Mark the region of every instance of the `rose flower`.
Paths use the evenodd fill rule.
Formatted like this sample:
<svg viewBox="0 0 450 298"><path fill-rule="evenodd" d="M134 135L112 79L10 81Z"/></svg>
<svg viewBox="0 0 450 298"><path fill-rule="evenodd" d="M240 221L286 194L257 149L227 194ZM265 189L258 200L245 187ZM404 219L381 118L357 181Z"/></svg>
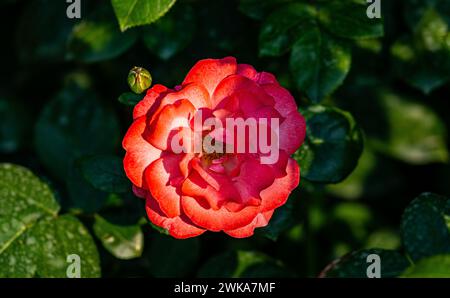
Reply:
<svg viewBox="0 0 450 298"><path fill-rule="evenodd" d="M241 238L253 235L255 228L266 226L275 210L286 202L291 191L298 186L300 177L299 165L290 157L301 145L305 135L305 123L291 94L279 84L271 73L258 72L250 65L238 64L233 56L222 59L208 59L199 61L189 72L181 85L169 89L161 85L155 85L147 91L146 95L135 107L133 113L134 121L123 140L123 147L126 151L124 169L133 186L135 194L146 199L146 211L152 223L167 230L174 238L185 238L197 236L207 231L223 231L233 237Z"/></svg>

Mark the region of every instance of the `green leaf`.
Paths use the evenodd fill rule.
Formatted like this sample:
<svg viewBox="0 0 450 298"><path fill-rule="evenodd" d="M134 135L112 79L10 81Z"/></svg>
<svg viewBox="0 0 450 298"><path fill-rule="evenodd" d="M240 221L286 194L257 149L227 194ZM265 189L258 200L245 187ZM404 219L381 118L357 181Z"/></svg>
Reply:
<svg viewBox="0 0 450 298"><path fill-rule="evenodd" d="M310 24L314 22L315 14L316 13L315 8L310 5L299 3L295 3L286 5L272 13L264 22L261 29L259 37L259 52L261 56L280 56L287 52L301 35L304 28L305 24Z"/></svg>
<svg viewBox="0 0 450 298"><path fill-rule="evenodd" d="M294 202L297 198L293 194L284 205L276 209L268 225L265 227L257 229L257 233L263 235L269 239L276 241L281 233L292 227L295 223L293 216Z"/></svg>
<svg viewBox="0 0 450 298"><path fill-rule="evenodd" d="M8 164L0 164L0 201L2 207L0 211L0 277L66 277L66 272L69 265L67 259L68 255L77 254L80 258L81 277L96 277L100 276L99 256L94 242L85 227L74 217L69 215L57 216L59 205L56 201L52 192L48 186L42 182L28 170L19 166Z"/></svg>
<svg viewBox="0 0 450 298"><path fill-rule="evenodd" d="M82 173L87 181L94 187L105 192L116 193L122 193L127 192L130 188L129 180L127 178L124 171L122 159L116 156L108 155L96 155L82 159L80 163Z"/></svg>
<svg viewBox="0 0 450 298"><path fill-rule="evenodd" d="M91 91L74 85L70 85L59 93L46 105L40 114L35 129L34 141L37 153L42 162L51 172L55 177L62 180L67 177L69 166L74 160L84 155L95 154L107 154L113 152L120 138L118 121L114 112L102 105Z"/></svg>
<svg viewBox="0 0 450 298"><path fill-rule="evenodd" d="M136 26L149 24L154 22L164 15L175 3L176 0L111 0L114 10L120 26L121 30L124 31L129 28Z"/></svg>
<svg viewBox="0 0 450 298"><path fill-rule="evenodd" d="M381 37L384 35L382 19L375 18L373 19L368 18L366 13L367 7L367 3L357 3L353 1L332 0L320 4L318 16L321 24L328 30L339 37L355 39L367 39Z"/></svg>
<svg viewBox="0 0 450 298"><path fill-rule="evenodd" d="M121 94L118 99L119 102L125 105L134 107L137 103L143 99L143 95L137 94L133 92L126 92L122 94Z"/></svg>
<svg viewBox="0 0 450 298"><path fill-rule="evenodd" d="M365 250L361 250L353 252L329 264L320 275L322 277L358 278L367 278L367 269L373 262L367 262L367 257L371 254L377 254L380 258L380 272L382 278L397 277L409 266L409 262L406 257L405 257L396 251L379 249L369 249Z"/></svg>
<svg viewBox="0 0 450 298"><path fill-rule="evenodd" d="M296 42L293 47L290 58L290 68L298 89L306 93L310 100L315 103L319 102L326 96L330 94L343 82L349 71L351 62L351 52L349 46L343 41L335 38L322 30L317 26L312 26L302 30Z"/></svg>
<svg viewBox="0 0 450 298"><path fill-rule="evenodd" d="M450 233L444 216L450 216L450 200L449 198L430 193L423 193L411 202L404 212L401 226L402 238L405 249L409 255L414 260L418 260L422 258L438 254L445 254L450 253Z"/></svg>
<svg viewBox="0 0 450 298"><path fill-rule="evenodd" d="M191 6L177 4L170 12L154 24L142 28L142 36L144 43L151 53L163 60L168 60L181 51L187 46L192 39L194 35L196 27L196 22L194 12Z"/></svg>
<svg viewBox="0 0 450 298"><path fill-rule="evenodd" d="M109 252L117 258L126 260L140 257L142 253L144 244L144 239L142 231L139 225L123 226L112 224L97 214L95 217L95 222L93 228L95 234Z"/></svg>
<svg viewBox="0 0 450 298"><path fill-rule="evenodd" d="M31 226L14 241L4 252L0 253L0 277L43 277L48 278L55 277L62 278L67 277L67 271L72 262L69 262L68 256L75 255L80 256L80 277L84 278L91 277L100 277L100 266L98 253L94 242L87 230L78 219L70 215L64 215L58 218L46 217Z"/></svg>
<svg viewBox="0 0 450 298"><path fill-rule="evenodd" d="M389 92L382 92L379 97L379 103L384 112L384 116L386 123L388 134L376 136L371 136L368 140L374 149L411 164L426 164L434 162L444 162L448 161L448 153L446 145L446 138L447 134L445 125L436 113L428 107L419 102L414 101Z"/></svg>
<svg viewBox="0 0 450 298"><path fill-rule="evenodd" d="M156 230L159 233L165 235L169 235L169 231L168 230L161 227L157 226L151 222L149 222L150 225L152 229Z"/></svg>
<svg viewBox="0 0 450 298"><path fill-rule="evenodd" d="M152 238L149 253L150 271L154 277L183 277L187 275L196 266L194 266L199 256L199 249L200 247L198 238L193 238L180 240L161 234L155 234Z"/></svg>
<svg viewBox="0 0 450 298"><path fill-rule="evenodd" d="M0 153L13 153L25 145L30 126L30 117L29 112L22 103L4 98L0 98Z"/></svg>
<svg viewBox="0 0 450 298"><path fill-rule="evenodd" d="M133 45L137 39L137 33L135 30L125 33L121 33L113 19L114 17L112 8L108 5L101 7L80 21L73 29L68 41L68 52L66 58L73 59L89 63L111 59L116 57L127 51Z"/></svg>
<svg viewBox="0 0 450 298"><path fill-rule="evenodd" d="M408 268L400 277L413 278L450 278L450 255L446 255L438 255L426 258L423 259Z"/></svg>
<svg viewBox="0 0 450 298"><path fill-rule="evenodd" d="M64 215L54 219L46 218L34 227L27 235L25 243L33 242L33 238L39 245L37 249L30 253L36 252L40 253L36 275L42 277L67 277L66 273L68 267L71 263L67 262L67 257L74 254L79 256L81 261L80 268L81 270L80 277L86 278L91 277L100 277L100 271L99 256L94 242L88 231L78 219L70 215Z"/></svg>
<svg viewBox="0 0 450 298"><path fill-rule="evenodd" d="M306 121L307 130L305 142L295 154L294 157L300 164L302 171L302 177L312 182L325 183L336 183L345 179L353 170L357 164L363 148L363 141L362 132L355 122L351 114L337 108L318 105L313 105L301 111Z"/></svg>
<svg viewBox="0 0 450 298"><path fill-rule="evenodd" d="M56 216L60 208L50 188L42 182L28 170L20 166L9 164L0 164L0 199L2 208L0 210L0 254L23 233L39 219L45 216Z"/></svg>

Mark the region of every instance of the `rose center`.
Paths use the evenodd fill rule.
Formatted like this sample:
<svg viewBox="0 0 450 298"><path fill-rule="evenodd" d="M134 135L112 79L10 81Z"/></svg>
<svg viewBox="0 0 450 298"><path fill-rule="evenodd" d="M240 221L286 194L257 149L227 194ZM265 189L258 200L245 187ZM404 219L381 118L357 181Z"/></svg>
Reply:
<svg viewBox="0 0 450 298"><path fill-rule="evenodd" d="M205 136L203 140L202 149L201 159L202 159L204 165L208 166L212 164L218 164L222 163L226 156L224 144L213 139L209 136Z"/></svg>

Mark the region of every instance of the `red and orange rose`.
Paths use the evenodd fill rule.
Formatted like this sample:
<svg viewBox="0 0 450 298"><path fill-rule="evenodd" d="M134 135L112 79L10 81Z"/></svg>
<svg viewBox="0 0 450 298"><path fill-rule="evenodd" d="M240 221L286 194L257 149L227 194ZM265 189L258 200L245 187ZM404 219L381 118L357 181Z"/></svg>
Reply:
<svg viewBox="0 0 450 298"><path fill-rule="evenodd" d="M146 200L146 208L149 219L156 225L168 230L173 237L180 238L194 237L207 231L223 231L229 235L239 238L251 236L255 228L267 225L275 209L283 205L291 192L299 184L300 174L298 164L290 157L302 144L305 134L305 123L291 94L279 84L272 74L265 72L257 72L251 65L237 64L235 58L229 57L222 59L208 59L199 61L188 73L182 84L172 89L157 84L148 90L145 98L136 105L133 112L134 121L123 140L123 146L126 151L124 166L126 174L132 182L135 193ZM200 133L201 138L214 138L210 127L204 126L198 131L193 125L199 114L223 122L229 118L256 119L279 119L279 125L275 133L277 144L277 160L272 163L261 162L266 153L259 150L248 152L213 152L192 150L192 138ZM184 150L173 150L174 137ZM254 137L247 134L246 145ZM269 120L268 130L272 131ZM204 124L204 119L200 119L200 123ZM215 142L224 142L223 138Z"/></svg>

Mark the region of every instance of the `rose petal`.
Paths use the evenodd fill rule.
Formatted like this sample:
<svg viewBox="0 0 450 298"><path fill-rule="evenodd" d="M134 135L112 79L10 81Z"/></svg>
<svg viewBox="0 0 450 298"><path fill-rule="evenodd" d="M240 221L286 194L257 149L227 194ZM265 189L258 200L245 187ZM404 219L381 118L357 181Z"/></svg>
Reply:
<svg viewBox="0 0 450 298"><path fill-rule="evenodd" d="M270 73L266 72L262 72L257 74L257 83L261 85L270 84L279 84L274 75Z"/></svg>
<svg viewBox="0 0 450 298"><path fill-rule="evenodd" d="M286 151L290 155L294 153L300 146L303 142L305 137L306 131L306 124L304 119L302 115L297 111L293 111L287 115L285 121L282 122L280 126L280 133L279 142L280 148Z"/></svg>
<svg viewBox="0 0 450 298"><path fill-rule="evenodd" d="M290 92L277 84L269 84L261 86L267 94L274 98L275 104L275 108L282 116L287 117L287 115L294 111L297 111L297 105L293 97Z"/></svg>
<svg viewBox="0 0 450 298"><path fill-rule="evenodd" d="M230 75L235 74L237 70L237 65L235 57L227 57L223 59L209 59L201 60L194 65L187 75L184 81L183 80L183 85L194 82L203 86L206 88L210 95L212 95L218 84L225 78Z"/></svg>
<svg viewBox="0 0 450 298"><path fill-rule="evenodd" d="M155 102L159 97L165 95L163 94L169 90L169 89L162 85L157 84L148 90L144 98L137 104L136 105L133 110L133 119L136 119L143 116L147 114L147 113L152 107Z"/></svg>
<svg viewBox="0 0 450 298"><path fill-rule="evenodd" d="M213 115L219 119L224 123L226 123L226 118L233 118L237 117L237 114L242 114L240 110L239 111L240 106L239 104L238 97L234 96L229 96L225 98L218 104L213 112Z"/></svg>
<svg viewBox="0 0 450 298"><path fill-rule="evenodd" d="M141 117L136 119L127 132L122 143L123 148L127 151L124 160L124 169L127 176L133 184L141 188L147 188L143 183L143 177L145 168L155 160L159 158L161 154L161 150L157 149L144 139L142 135L146 126L146 122L145 117Z"/></svg>
<svg viewBox="0 0 450 298"><path fill-rule="evenodd" d="M269 211L279 207L285 204L291 192L298 186L300 179L300 169L296 161L289 157L289 160L286 169L287 174L283 177L277 178L273 181L275 182L267 188L261 191L260 195L262 199L261 212Z"/></svg>
<svg viewBox="0 0 450 298"><path fill-rule="evenodd" d="M168 217L172 218L180 215L181 184L183 177L179 167L179 165L184 155L167 154L153 162L150 166L148 166L145 172L145 178L150 192L152 196L158 203L161 209Z"/></svg>
<svg viewBox="0 0 450 298"><path fill-rule="evenodd" d="M191 161L195 156L195 154L193 153L185 153L187 154L183 154L183 156L179 164L179 169L183 177L185 178L188 176L192 166L191 165Z"/></svg>
<svg viewBox="0 0 450 298"><path fill-rule="evenodd" d="M263 89L259 87L257 83L246 77L239 75L230 75L219 83L213 94L211 98L212 109L218 108L217 109L221 108L220 103L226 98L235 94L240 91L246 93L239 97L239 103L240 105L244 104L249 99L245 98L252 94L251 98L260 102L265 105L274 105L274 100L272 97L265 93Z"/></svg>
<svg viewBox="0 0 450 298"><path fill-rule="evenodd" d="M265 93L260 88L251 89L247 90L244 89L236 91L233 95L237 97L238 99L240 109L244 115L247 115L262 108L267 107L272 107L274 103L273 99Z"/></svg>
<svg viewBox="0 0 450 298"><path fill-rule="evenodd" d="M148 191L142 188L140 188L136 186L133 184L132 186L132 190L135 196L136 196L143 199L147 197Z"/></svg>
<svg viewBox="0 0 450 298"><path fill-rule="evenodd" d="M218 210L214 210L211 208L206 208L199 203L197 199L187 196L183 196L181 201L182 207L185 213L192 221L194 223L199 226L212 231L233 230L247 225L255 218L258 213L259 207L251 206L246 207L237 212L231 212L224 206Z"/></svg>
<svg viewBox="0 0 450 298"><path fill-rule="evenodd" d="M237 177L233 178L233 183L241 198L241 202L244 206L249 205L260 205L261 198L259 193L264 189L268 187L273 184L274 178L274 174L272 169L270 166L261 164L256 160L252 158L250 158L243 162L241 166L240 173Z"/></svg>
<svg viewBox="0 0 450 298"><path fill-rule="evenodd" d="M274 212L273 209L272 211L268 211L263 213L259 213L255 218L249 225L233 230L225 230L224 232L229 235L236 238L244 238L252 236L254 233L255 228L257 228L267 226Z"/></svg>
<svg viewBox="0 0 450 298"><path fill-rule="evenodd" d="M265 105L258 109L251 111L248 112L243 115L248 118L253 118L256 120L258 120L262 118L264 119L268 119L267 123L270 125L271 122L270 119L275 118L275 119L279 119L279 123L281 123L284 119L280 113L272 106L267 106Z"/></svg>
<svg viewBox="0 0 450 298"><path fill-rule="evenodd" d="M167 92L162 96L158 97L149 114L151 114L149 118L149 123L152 123L153 121L161 111L164 108L168 105L174 104L176 102L182 99L187 100L194 106L196 110L203 108L209 108L211 105L208 91L202 86L197 84L192 83L184 86L180 89L173 92Z"/></svg>
<svg viewBox="0 0 450 298"><path fill-rule="evenodd" d="M185 99L181 99L172 104L166 105L151 123L148 129L145 133L145 138L154 146L162 150L171 150L176 148L171 148L171 139L179 132L178 128L183 127L189 128L189 131L181 131L189 138L190 124L190 118L195 114L195 108L191 103L191 102Z"/></svg>
<svg viewBox="0 0 450 298"><path fill-rule="evenodd" d="M183 214L183 215L177 217L171 218L166 217L166 216L160 208L156 201L150 196L148 196L146 202L146 208L147 214L152 223L164 229L168 230L169 234L174 237L178 239L183 239L193 237L200 235L206 231L192 223L192 221Z"/></svg>
<svg viewBox="0 0 450 298"><path fill-rule="evenodd" d="M260 154L269 155L271 152L280 150L279 132L280 128L280 124L284 121L284 117L282 117L273 107L265 106L257 110L249 112L246 115L247 118L254 119L257 121L258 133L256 136L252 136L251 140L257 145L259 155ZM275 154L273 157L276 158Z"/></svg>
<svg viewBox="0 0 450 298"><path fill-rule="evenodd" d="M246 64L238 64L237 69L237 74L248 78L252 80L256 80L258 73L253 66Z"/></svg>
<svg viewBox="0 0 450 298"><path fill-rule="evenodd" d="M283 177L287 174L286 169L288 162L290 158L290 154L289 156L284 150L280 150L278 153L278 160L277 162L273 164L269 164L270 168L271 167L274 174L274 177L277 178Z"/></svg>
<svg viewBox="0 0 450 298"><path fill-rule="evenodd" d="M240 201L239 193L238 193L229 179L224 175L218 173L202 171L193 166L193 170L185 180L181 188L183 195L204 199L213 210L219 210L225 201Z"/></svg>

